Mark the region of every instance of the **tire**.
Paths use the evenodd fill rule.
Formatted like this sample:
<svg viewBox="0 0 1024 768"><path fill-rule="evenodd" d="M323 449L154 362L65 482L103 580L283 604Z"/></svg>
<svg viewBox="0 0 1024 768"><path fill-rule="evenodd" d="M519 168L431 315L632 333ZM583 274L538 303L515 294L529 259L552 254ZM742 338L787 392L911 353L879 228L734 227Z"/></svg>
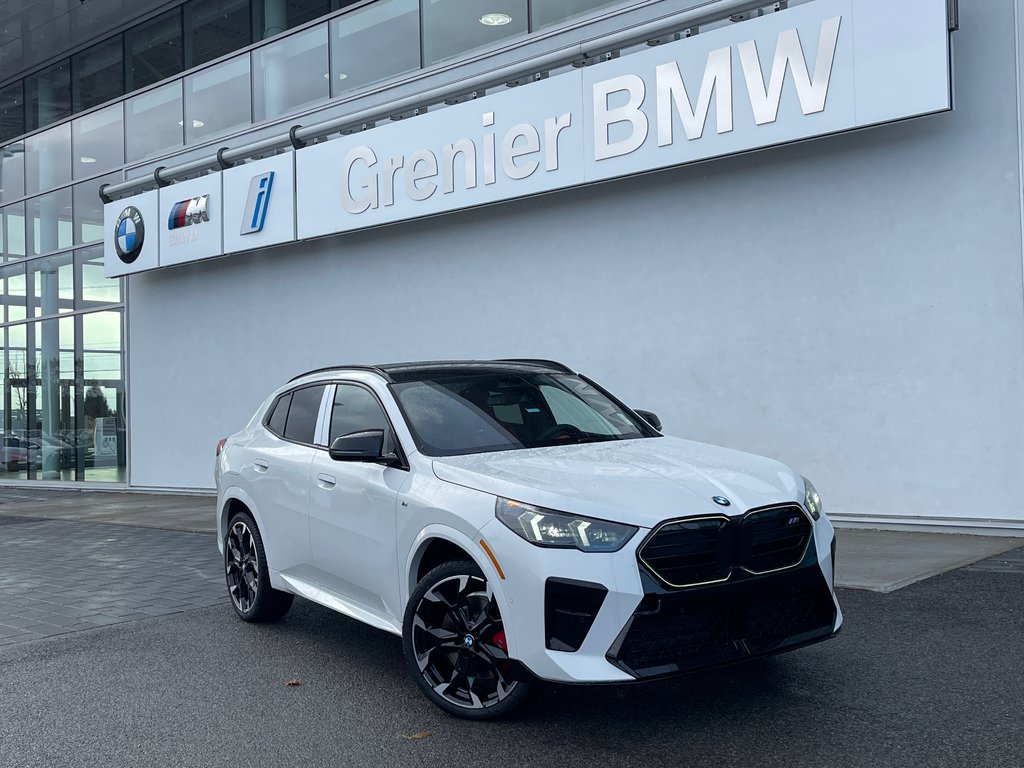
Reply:
<svg viewBox="0 0 1024 768"><path fill-rule="evenodd" d="M528 694L529 678L516 662L509 659L500 612L481 569L473 561L461 560L440 565L425 575L413 592L406 608L403 625L403 647L407 667L426 697L433 703L450 714L470 720L489 720L504 717L521 704Z"/></svg>
<svg viewBox="0 0 1024 768"><path fill-rule="evenodd" d="M224 547L226 581L232 605L239 617L246 622L265 622L279 619L289 610L294 598L292 594L276 590L271 587L264 547L260 533L251 515L246 512L239 512L232 516L229 522Z"/></svg>

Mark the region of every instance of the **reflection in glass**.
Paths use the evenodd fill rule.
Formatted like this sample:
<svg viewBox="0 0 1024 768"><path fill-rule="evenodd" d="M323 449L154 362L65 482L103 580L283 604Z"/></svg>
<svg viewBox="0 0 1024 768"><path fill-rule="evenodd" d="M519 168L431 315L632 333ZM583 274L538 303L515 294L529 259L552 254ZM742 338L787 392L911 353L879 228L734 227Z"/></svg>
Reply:
<svg viewBox="0 0 1024 768"><path fill-rule="evenodd" d="M531 9L533 29L536 30L565 21L573 17L582 15L598 9L613 5L622 4L622 0L532 0Z"/></svg>
<svg viewBox="0 0 1024 768"><path fill-rule="evenodd" d="M428 65L482 47L492 45L504 39L527 33L527 0L423 0L423 27L424 63Z"/></svg>
<svg viewBox="0 0 1024 768"><path fill-rule="evenodd" d="M202 0L202 2L190 2L185 7L185 25L190 53L189 61L186 67L194 67L250 45L251 39L251 26L249 12L249 0Z"/></svg>
<svg viewBox="0 0 1024 768"><path fill-rule="evenodd" d="M26 194L32 195L71 181L71 123L66 123L25 139Z"/></svg>
<svg viewBox="0 0 1024 768"><path fill-rule="evenodd" d="M392 76L418 68L420 64L419 39L419 0L383 0L331 20L332 46L332 87L335 96Z"/></svg>
<svg viewBox="0 0 1024 768"><path fill-rule="evenodd" d="M180 72L183 67L181 9L179 8L168 12L134 28L126 35L125 48L127 71L127 91L133 91L157 82Z"/></svg>
<svg viewBox="0 0 1024 768"><path fill-rule="evenodd" d="M123 108L121 104L116 104L72 121L73 163L74 178L85 178L124 164L124 143Z"/></svg>
<svg viewBox="0 0 1024 768"><path fill-rule="evenodd" d="M0 241L4 261L9 261L26 257L26 249L25 204L23 202L10 205L0 210L0 229L2 229L2 237Z"/></svg>
<svg viewBox="0 0 1024 768"><path fill-rule="evenodd" d="M24 144L20 141L0 148L0 202L19 198L24 195L25 172L24 167Z"/></svg>
<svg viewBox="0 0 1024 768"><path fill-rule="evenodd" d="M287 37L253 52L253 81L254 121L259 121L278 116L327 98L329 94L328 74L329 70L327 25L323 24Z"/></svg>
<svg viewBox="0 0 1024 768"><path fill-rule="evenodd" d="M332 9L329 0L260 0L253 2L254 16L254 28L256 32L256 39L262 40L298 26L327 13Z"/></svg>
<svg viewBox="0 0 1024 768"><path fill-rule="evenodd" d="M116 172L99 178L77 184L73 188L73 240L75 245L103 240L103 205L98 193L101 186L105 184L113 184L122 180L122 172Z"/></svg>
<svg viewBox="0 0 1024 768"><path fill-rule="evenodd" d="M250 125L251 119L250 99L249 56L244 55L189 76L184 79L185 100L185 123L186 143L191 143L221 132Z"/></svg>
<svg viewBox="0 0 1024 768"><path fill-rule="evenodd" d="M26 201L28 246L30 255L37 255L71 247L73 238L72 213L71 205L72 201L71 187L61 189Z"/></svg>
<svg viewBox="0 0 1024 768"><path fill-rule="evenodd" d="M31 315L35 317L45 317L72 311L74 307L73 268L73 254L67 253L29 262L29 284L31 288L30 305Z"/></svg>
<svg viewBox="0 0 1024 768"><path fill-rule="evenodd" d="M129 99L125 102L126 158L129 162L179 147L183 144L182 85L179 80Z"/></svg>
<svg viewBox="0 0 1024 768"><path fill-rule="evenodd" d="M72 86L73 106L75 112L83 111L120 97L124 92L124 71L122 57L123 49L121 36L117 35L72 56L72 64L74 71Z"/></svg>
<svg viewBox="0 0 1024 768"><path fill-rule="evenodd" d="M93 309L99 304L121 303L123 278L113 279L105 277L104 268L103 245L88 247L75 252L75 259L78 289L75 304L77 309Z"/></svg>
<svg viewBox="0 0 1024 768"><path fill-rule="evenodd" d="M25 132L24 96L22 80L0 88L0 142L6 141L20 135Z"/></svg>
<svg viewBox="0 0 1024 768"><path fill-rule="evenodd" d="M28 464L27 471L29 479L55 480L71 478L77 459L74 445L64 438L75 429L74 366L75 335L73 318L45 320L31 324L32 335L35 341L29 379L29 407L26 431L23 438L26 442Z"/></svg>
<svg viewBox="0 0 1024 768"><path fill-rule="evenodd" d="M64 60L48 68L25 78L26 112L26 129L30 131L54 123L71 115L70 60Z"/></svg>
<svg viewBox="0 0 1024 768"><path fill-rule="evenodd" d="M24 264L10 266L0 269L0 295L3 305L3 311L0 315L0 321L9 322L24 320L26 316L26 281Z"/></svg>

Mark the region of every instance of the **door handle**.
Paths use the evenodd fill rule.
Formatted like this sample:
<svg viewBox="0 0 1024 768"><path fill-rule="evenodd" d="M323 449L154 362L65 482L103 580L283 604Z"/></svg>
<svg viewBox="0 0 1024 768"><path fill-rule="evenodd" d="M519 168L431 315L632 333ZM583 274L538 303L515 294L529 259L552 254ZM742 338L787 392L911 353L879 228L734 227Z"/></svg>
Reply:
<svg viewBox="0 0 1024 768"><path fill-rule="evenodd" d="M257 459L253 461L254 469L258 472L266 472L269 468L269 462L261 459Z"/></svg>
<svg viewBox="0 0 1024 768"><path fill-rule="evenodd" d="M336 484L336 477L323 473L317 474L317 483L320 487L328 490L334 488Z"/></svg>

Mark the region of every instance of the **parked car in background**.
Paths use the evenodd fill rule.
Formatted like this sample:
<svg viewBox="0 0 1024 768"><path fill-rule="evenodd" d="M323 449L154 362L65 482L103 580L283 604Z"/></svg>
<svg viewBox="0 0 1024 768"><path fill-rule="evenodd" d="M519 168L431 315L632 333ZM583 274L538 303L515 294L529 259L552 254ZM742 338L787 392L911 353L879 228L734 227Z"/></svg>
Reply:
<svg viewBox="0 0 1024 768"><path fill-rule="evenodd" d="M796 648L834 636L843 620L833 587L835 537L811 482L777 461L663 435L655 414L630 409L591 380L556 362L498 360L338 367L303 374L271 394L244 429L217 445L218 535L233 609L246 621L270 621L285 614L297 594L402 638L407 667L426 697L450 714L473 719L497 718L521 703L534 678L567 683L611 683L644 680Z"/></svg>

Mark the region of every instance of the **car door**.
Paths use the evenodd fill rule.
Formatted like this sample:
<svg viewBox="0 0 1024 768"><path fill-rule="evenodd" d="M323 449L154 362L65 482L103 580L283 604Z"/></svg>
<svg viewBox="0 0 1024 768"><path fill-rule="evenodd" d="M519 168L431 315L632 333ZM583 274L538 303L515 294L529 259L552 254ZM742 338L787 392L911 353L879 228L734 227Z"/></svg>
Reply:
<svg viewBox="0 0 1024 768"><path fill-rule="evenodd" d="M261 532L270 569L308 578L313 572L309 536L307 486L310 464L318 452L314 445L318 419L327 385L322 384L297 389L282 395L271 407L257 437L244 451L241 473L252 497L257 503L261 517Z"/></svg>
<svg viewBox="0 0 1024 768"><path fill-rule="evenodd" d="M326 449L335 438L349 433L375 429L384 429L386 444L393 445L392 430L380 402L370 388L361 384L346 382L337 384L328 408L325 446L313 459L309 479L309 519L313 560L321 585L338 595L393 617L400 616L398 574L396 563L396 516L397 494L410 476L407 470L376 463L337 461L331 459Z"/></svg>

